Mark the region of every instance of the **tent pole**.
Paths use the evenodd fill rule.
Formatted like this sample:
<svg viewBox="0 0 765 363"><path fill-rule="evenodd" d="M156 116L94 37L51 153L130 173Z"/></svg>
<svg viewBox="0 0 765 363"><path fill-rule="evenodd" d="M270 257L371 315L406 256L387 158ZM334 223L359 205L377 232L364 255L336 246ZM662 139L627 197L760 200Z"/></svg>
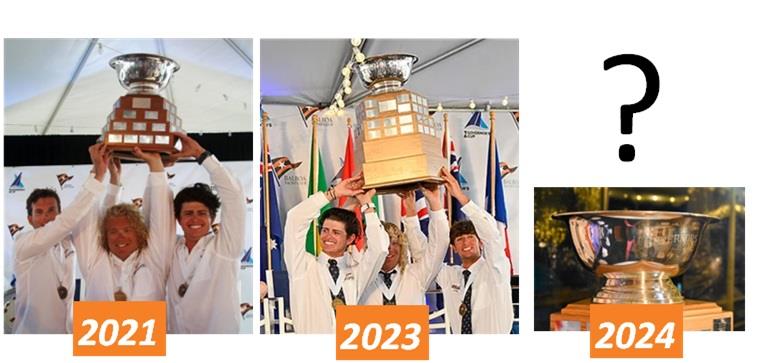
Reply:
<svg viewBox="0 0 765 363"><path fill-rule="evenodd" d="M239 47L232 39L228 38L223 38L224 42L231 47L234 51L238 55L252 68L253 66L253 62L250 56Z"/></svg>

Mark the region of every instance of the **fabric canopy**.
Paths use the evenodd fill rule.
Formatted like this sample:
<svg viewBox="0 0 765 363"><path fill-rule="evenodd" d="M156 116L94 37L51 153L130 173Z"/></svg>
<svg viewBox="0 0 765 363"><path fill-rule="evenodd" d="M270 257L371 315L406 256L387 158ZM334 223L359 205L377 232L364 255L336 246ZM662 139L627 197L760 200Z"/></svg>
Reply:
<svg viewBox="0 0 765 363"><path fill-rule="evenodd" d="M251 39L5 39L5 90L4 95L5 109L4 135L24 135L99 134L115 101L127 92L118 83L116 72L107 64L112 57L128 53L148 53L164 55L178 62L182 68L173 77L169 86L161 94L175 104L183 121L183 128L188 132L253 132L252 77L252 60L253 44Z"/></svg>
<svg viewBox="0 0 765 363"><path fill-rule="evenodd" d="M471 98L480 109L489 103L495 108L500 107L503 99L508 97L508 107L518 108L519 52L519 41L515 39L366 39L360 48L367 57L392 53L407 53L417 56L419 60L414 66L412 75L406 87L426 96L430 105L435 106L439 101L446 108L467 108ZM261 41L261 103L266 104L276 104L326 106L332 101L342 82L341 70L352 56L352 45L348 39L334 39L328 40L310 39L302 40L266 39ZM349 106L366 90L354 73L352 86L353 92L344 99Z"/></svg>

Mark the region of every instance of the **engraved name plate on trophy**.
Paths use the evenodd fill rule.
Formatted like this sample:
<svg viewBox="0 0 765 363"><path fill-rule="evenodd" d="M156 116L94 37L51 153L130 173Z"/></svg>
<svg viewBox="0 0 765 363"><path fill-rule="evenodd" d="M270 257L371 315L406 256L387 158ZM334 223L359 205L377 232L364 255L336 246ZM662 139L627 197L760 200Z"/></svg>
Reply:
<svg viewBox="0 0 765 363"><path fill-rule="evenodd" d="M151 54L127 54L113 58L109 65L116 70L121 85L128 90L128 94L119 98L115 103L103 129L103 140L109 149L114 150L117 157L133 160L132 149L138 147L144 151L160 152L164 156L178 152L177 139L172 133L181 130L182 121L177 115L176 106L161 96L159 92L168 85L171 76L181 68L173 59Z"/></svg>
<svg viewBox="0 0 765 363"><path fill-rule="evenodd" d="M417 61L417 57L404 54L391 54L367 58L363 63L356 65L360 77L371 93L358 103L356 110L357 119L360 125L362 138L364 189L376 188L378 194L392 193L404 190L414 189L418 183L443 183L438 170L447 164L441 149L440 129L434 119L429 116L427 100L418 94L401 87L409 78L413 64Z"/></svg>

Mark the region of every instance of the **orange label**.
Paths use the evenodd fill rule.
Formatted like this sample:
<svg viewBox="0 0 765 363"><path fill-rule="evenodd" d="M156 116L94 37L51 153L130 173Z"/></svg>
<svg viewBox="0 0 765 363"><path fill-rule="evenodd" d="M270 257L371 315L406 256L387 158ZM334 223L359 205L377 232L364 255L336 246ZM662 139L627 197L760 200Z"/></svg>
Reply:
<svg viewBox="0 0 765 363"><path fill-rule="evenodd" d="M135 302L75 302L73 316L73 356L164 356L166 352L166 306L164 301L137 301Z"/></svg>
<svg viewBox="0 0 765 363"><path fill-rule="evenodd" d="M338 306L336 317L336 360L429 360L429 332L428 307L424 305L416 306L403 306L390 305L386 306Z"/></svg>
<svg viewBox="0 0 765 363"><path fill-rule="evenodd" d="M683 304L590 304L590 357L595 358L683 358Z"/></svg>

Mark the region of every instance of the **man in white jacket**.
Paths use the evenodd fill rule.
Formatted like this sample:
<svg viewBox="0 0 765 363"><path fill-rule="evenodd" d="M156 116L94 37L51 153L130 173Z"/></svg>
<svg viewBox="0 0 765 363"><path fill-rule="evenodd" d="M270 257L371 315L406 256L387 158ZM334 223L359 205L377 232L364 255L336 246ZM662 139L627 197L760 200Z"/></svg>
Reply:
<svg viewBox="0 0 765 363"><path fill-rule="evenodd" d="M406 235L402 234L395 225L385 224L391 241L388 254L380 271L367 288L362 299L364 305L425 305L425 293L433 280L441 269L442 262L448 248L448 223L437 185L429 185L422 188L429 207L430 221L428 229L431 243L427 243L428 238L420 231L419 221L415 208L414 191L407 192L402 195L406 209L406 216L404 220ZM406 247L409 247L413 259L413 263L407 263Z"/></svg>
<svg viewBox="0 0 765 363"><path fill-rule="evenodd" d="M469 220L457 222L452 225L449 238L451 244L462 260L462 266L444 266L436 279L443 292L446 307L453 333L466 334L509 334L512 328L513 318L513 311L510 278L510 263L504 252L504 247L495 219L487 212L475 204L464 194L455 178L443 169L441 175L446 181L445 185L448 190L462 205L462 210Z"/></svg>
<svg viewBox="0 0 765 363"><path fill-rule="evenodd" d="M176 132L182 143L182 152L170 156L174 159L192 156L209 174L217 196L207 184L197 183L180 191L173 202L175 218L184 233L176 239L169 276L167 281L168 329L170 333L216 334L239 334L241 317L239 302L238 274L240 267L240 257L243 252L246 217L245 197L242 186L225 167L214 156L186 134ZM212 232L212 225L220 208L220 230Z"/></svg>
<svg viewBox="0 0 765 363"><path fill-rule="evenodd" d="M388 236L375 212L371 199L375 192L374 188L365 193L356 186L361 177L353 177L345 180L326 192L316 193L294 207L288 212L285 227L284 258L290 281L291 312L294 328L297 333L333 333L335 326L335 310L338 305L357 305L361 294L379 271L387 254L389 241ZM321 208L333 200L345 196L355 196L362 205L361 209L366 219L366 250L356 254L347 253L347 248L353 244L359 235L359 226L354 213L340 208L332 208L324 212L319 219L318 227L322 252L317 257L306 251L306 237L312 221L319 216Z"/></svg>
<svg viewBox="0 0 765 363"><path fill-rule="evenodd" d="M150 172L144 196L144 218L139 210L132 204L116 204L119 198L120 166L119 161L112 160L109 165L110 181L108 192L101 209L97 203L91 204L89 212L72 234L77 252L79 269L83 277L84 292L82 301L165 301L165 287L175 236L175 222L172 217L172 193L168 186L166 173L159 154L145 152L135 147L133 154L147 162Z"/></svg>
<svg viewBox="0 0 765 363"><path fill-rule="evenodd" d="M17 278L16 285L16 318L13 325L13 333L41 333L46 334L71 332L71 311L74 292L74 250L72 242L71 233L88 211L88 206L99 198L105 189L102 183L106 171L109 157L104 144L97 144L89 148L93 171L81 190L70 205L62 211L57 193L50 189L35 189L27 199L28 220L34 229L17 237L14 244L14 270Z"/></svg>

